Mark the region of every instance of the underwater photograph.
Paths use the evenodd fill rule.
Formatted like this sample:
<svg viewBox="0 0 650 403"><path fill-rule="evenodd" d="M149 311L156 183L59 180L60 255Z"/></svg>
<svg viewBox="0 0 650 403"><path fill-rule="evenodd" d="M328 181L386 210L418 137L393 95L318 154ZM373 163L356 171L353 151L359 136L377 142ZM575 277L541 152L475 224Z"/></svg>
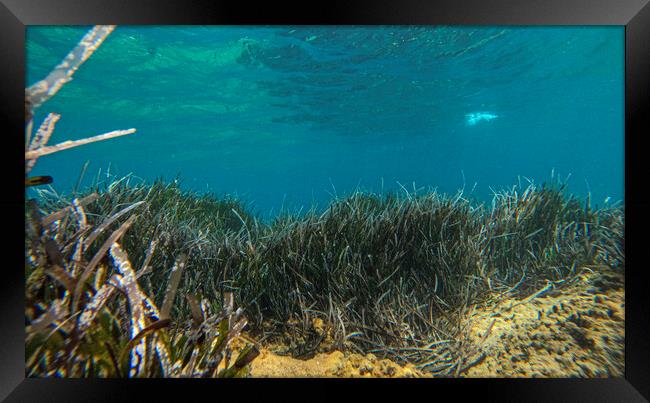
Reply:
<svg viewBox="0 0 650 403"><path fill-rule="evenodd" d="M26 28L25 131L25 377L354 378L358 377L461 378L623 378L625 371L624 26L113 26L30 26Z"/></svg>

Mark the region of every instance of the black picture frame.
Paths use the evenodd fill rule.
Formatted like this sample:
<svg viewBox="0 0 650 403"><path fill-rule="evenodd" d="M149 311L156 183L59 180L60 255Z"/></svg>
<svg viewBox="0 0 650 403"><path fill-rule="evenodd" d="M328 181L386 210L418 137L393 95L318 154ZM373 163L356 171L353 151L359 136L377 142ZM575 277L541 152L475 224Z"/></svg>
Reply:
<svg viewBox="0 0 650 403"><path fill-rule="evenodd" d="M190 393L205 392L215 399L226 398L222 393L238 393L237 400L249 398L274 401L278 398L308 400L341 400L340 387L358 387L390 399L415 399L416 394L431 400L441 398L443 392L455 400L469 396L490 401L647 401L650 397L650 318L649 287L644 249L648 243L650 197L646 191L648 166L643 140L648 133L650 81L650 6L647 0L473 0L457 1L388 0L322 1L298 3L214 1L146 0L0 0L0 117L2 124L4 191L0 203L4 226L3 256L0 313L0 397L12 401L110 401L163 398L168 401L171 392L184 385ZM24 272L20 271L19 234L22 216L17 213L25 200L19 172L23 170L23 107L25 83L25 26L30 25L61 25L122 24L236 24L257 25L293 24L336 25L359 24L505 25L625 25L625 176L626 330L625 379L442 379L408 380L300 380L300 388L307 386L309 395L287 387L287 381L250 379L238 381L118 380L25 379L24 341Z"/></svg>

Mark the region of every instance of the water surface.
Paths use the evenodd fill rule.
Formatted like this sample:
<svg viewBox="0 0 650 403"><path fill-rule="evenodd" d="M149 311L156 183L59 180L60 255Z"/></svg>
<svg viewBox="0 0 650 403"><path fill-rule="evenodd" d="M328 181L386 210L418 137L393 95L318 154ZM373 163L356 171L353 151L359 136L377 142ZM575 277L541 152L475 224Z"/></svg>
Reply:
<svg viewBox="0 0 650 403"><path fill-rule="evenodd" d="M624 27L437 27L433 26L287 27L119 26L58 94L39 109L34 122L37 126L49 111L63 115L50 143L90 136L117 129L137 128L136 134L57 153L38 160L33 175L52 174L56 191L70 193L85 162L90 161L83 185L87 186L100 174L132 175L147 180L180 177L184 189L236 194L262 215L272 215L283 207L293 210L314 205L325 206L333 196L341 196L360 188L373 191L432 188L451 193L462 187L477 200L489 200L493 190L509 187L526 178L542 183L553 174L569 178L569 190L582 198L591 192L592 204L623 199L624 83ZM27 28L27 85L42 79L67 53L90 27L51 27Z"/></svg>

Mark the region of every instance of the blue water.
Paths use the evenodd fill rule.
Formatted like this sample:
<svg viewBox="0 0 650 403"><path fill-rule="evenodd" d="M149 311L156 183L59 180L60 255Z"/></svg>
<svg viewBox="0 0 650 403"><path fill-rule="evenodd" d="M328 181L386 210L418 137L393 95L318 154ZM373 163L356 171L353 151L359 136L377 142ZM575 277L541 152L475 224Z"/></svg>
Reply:
<svg viewBox="0 0 650 403"><path fill-rule="evenodd" d="M451 194L462 188L478 200L489 200L493 189L504 189L528 178L540 183L554 175L568 178L569 190L582 198L590 192L592 204L623 199L624 129L624 27L304 27L119 26L76 74L73 80L39 109L34 122L37 126L49 111L62 114L51 143L86 137L118 129L136 128L138 133L45 156L36 163L33 175L52 174L57 192L71 192L85 162L90 161L83 185L88 186L97 176L130 174L146 180L180 178L182 187L197 191L236 194L263 216L285 209L326 205L334 195L342 196L359 188L373 192L432 187ZM72 49L89 27L27 27L27 84L40 80Z"/></svg>

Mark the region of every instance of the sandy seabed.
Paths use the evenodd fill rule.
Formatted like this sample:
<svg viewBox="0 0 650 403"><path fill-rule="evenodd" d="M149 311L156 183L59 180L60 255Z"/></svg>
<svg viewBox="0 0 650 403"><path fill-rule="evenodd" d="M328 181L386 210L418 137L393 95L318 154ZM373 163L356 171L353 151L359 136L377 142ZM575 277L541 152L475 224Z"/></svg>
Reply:
<svg viewBox="0 0 650 403"><path fill-rule="evenodd" d="M468 326L462 336L475 354L467 360L463 371L457 375L464 377L622 377L624 373L624 322L625 318L624 273L607 268L589 268L570 282L539 295L522 299L494 298L492 304L474 307L467 315ZM428 377L432 375L409 364L402 366L388 359L381 359L371 354L364 355L338 351L318 353L307 361L277 354L277 348L263 346L261 353L251 364L251 377Z"/></svg>

